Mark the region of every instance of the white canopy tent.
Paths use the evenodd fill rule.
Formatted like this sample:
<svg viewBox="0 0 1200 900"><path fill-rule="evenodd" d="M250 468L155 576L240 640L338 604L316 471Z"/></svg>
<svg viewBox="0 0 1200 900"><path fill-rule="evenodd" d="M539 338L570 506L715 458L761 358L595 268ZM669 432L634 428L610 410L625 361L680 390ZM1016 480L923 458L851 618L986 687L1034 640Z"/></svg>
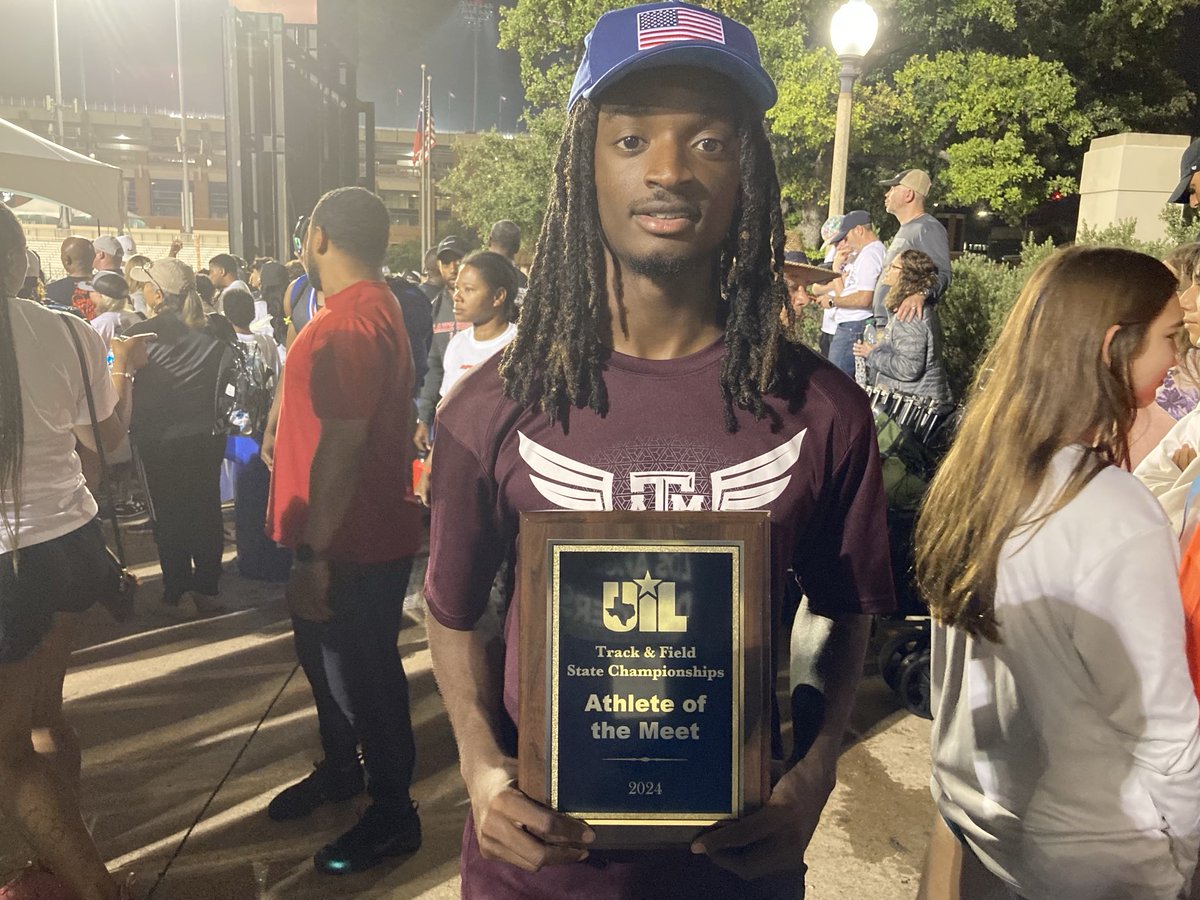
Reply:
<svg viewBox="0 0 1200 900"><path fill-rule="evenodd" d="M21 194L40 196L90 214L103 226L120 228L125 220L125 203L122 190L122 169L100 162L61 146L0 118L0 188Z"/></svg>

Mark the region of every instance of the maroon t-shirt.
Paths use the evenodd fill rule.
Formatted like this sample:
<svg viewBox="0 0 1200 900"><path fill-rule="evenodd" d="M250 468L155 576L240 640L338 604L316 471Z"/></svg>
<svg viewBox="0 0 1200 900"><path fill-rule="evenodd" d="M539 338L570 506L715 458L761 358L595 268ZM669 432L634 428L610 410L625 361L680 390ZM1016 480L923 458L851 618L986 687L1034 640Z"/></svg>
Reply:
<svg viewBox="0 0 1200 900"><path fill-rule="evenodd" d="M438 410L436 461L432 477L433 506L426 594L430 613L447 628L471 629L483 614L498 565L512 550L520 512L549 509L770 510L773 635L786 640L779 615L786 570L794 566L813 610L824 615L888 613L894 609L884 498L875 431L866 396L850 379L811 352L799 348L803 384L791 398L767 397L777 422L738 410L738 432L726 431L719 377L725 349L721 341L697 353L675 360L648 360L612 353L604 372L611 407L603 418L589 409L571 409L567 434L542 412L519 407L504 396L496 357L464 376ZM762 896L701 856L647 853L643 862L596 862L549 868L533 876L505 864L482 860L469 834L463 848L464 897L638 897L651 873L671 869L666 896L688 896L701 886L714 897ZM517 715L517 602L513 601L506 622L504 706L514 723Z"/></svg>

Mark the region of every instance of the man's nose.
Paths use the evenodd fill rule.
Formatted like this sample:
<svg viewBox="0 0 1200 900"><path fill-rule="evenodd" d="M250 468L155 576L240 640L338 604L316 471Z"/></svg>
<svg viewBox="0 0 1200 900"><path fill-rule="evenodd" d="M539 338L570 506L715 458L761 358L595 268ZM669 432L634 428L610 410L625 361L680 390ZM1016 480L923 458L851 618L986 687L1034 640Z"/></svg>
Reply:
<svg viewBox="0 0 1200 900"><path fill-rule="evenodd" d="M670 189L691 181L694 176L686 145L679 141L667 138L652 142L646 153L645 181L647 185Z"/></svg>

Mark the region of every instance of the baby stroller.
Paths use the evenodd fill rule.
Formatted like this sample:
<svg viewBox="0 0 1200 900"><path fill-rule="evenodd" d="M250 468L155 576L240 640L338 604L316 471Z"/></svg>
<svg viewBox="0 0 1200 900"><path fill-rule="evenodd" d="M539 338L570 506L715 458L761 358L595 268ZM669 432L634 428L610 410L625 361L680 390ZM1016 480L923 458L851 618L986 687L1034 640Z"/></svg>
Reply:
<svg viewBox="0 0 1200 900"><path fill-rule="evenodd" d="M913 535L917 512L935 470L948 449L961 416L959 411L936 400L877 387L870 391L884 477L893 580L898 604L897 613L876 618L874 636L880 675L909 711L930 719L930 622L928 609L917 592L913 575Z"/></svg>

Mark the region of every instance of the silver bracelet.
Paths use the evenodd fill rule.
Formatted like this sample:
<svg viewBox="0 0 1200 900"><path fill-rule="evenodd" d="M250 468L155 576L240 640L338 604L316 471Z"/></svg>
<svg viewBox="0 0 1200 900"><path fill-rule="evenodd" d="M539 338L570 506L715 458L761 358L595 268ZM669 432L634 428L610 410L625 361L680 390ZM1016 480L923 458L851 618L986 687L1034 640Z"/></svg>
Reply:
<svg viewBox="0 0 1200 900"><path fill-rule="evenodd" d="M125 378L130 380L134 380L135 375L124 371L119 371L115 370L110 370L110 375L118 375Z"/></svg>

